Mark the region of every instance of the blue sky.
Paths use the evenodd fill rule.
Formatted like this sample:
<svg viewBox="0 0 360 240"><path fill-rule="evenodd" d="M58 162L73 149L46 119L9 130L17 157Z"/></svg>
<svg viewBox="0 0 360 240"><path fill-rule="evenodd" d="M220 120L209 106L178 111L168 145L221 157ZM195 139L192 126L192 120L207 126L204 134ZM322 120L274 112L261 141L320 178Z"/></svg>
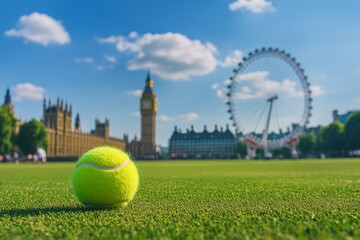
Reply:
<svg viewBox="0 0 360 240"><path fill-rule="evenodd" d="M331 120L331 111L337 108L341 112L360 108L360 28L359 1L320 1L300 0L285 1L247 0L169 1L161 0L155 1L135 0L131 1L109 0L100 1L40 0L35 1L13 0L0 2L0 93L5 93L7 86L11 89L17 116L23 120L42 117L42 96L50 97L54 103L58 96L71 103L75 113L79 112L84 132L93 129L96 116L102 120L109 117L111 135L117 138L128 132L132 136L140 134L139 102L138 92L143 89L147 68L151 68L155 91L159 100L157 135L157 144L166 145L175 125L184 130L192 125L200 132L206 123L211 131L214 125L224 126L231 123L228 119L227 109L222 95L223 83L231 74L234 64L250 51L265 46L281 48L295 56L301 64L315 89L313 115L309 125L328 124Z"/></svg>

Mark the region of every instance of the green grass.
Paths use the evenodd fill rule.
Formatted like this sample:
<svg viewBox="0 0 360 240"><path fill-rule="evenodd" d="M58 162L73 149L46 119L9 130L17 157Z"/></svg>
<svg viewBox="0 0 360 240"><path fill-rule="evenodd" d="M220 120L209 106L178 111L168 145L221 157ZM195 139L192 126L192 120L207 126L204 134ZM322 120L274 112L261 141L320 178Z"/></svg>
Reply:
<svg viewBox="0 0 360 240"><path fill-rule="evenodd" d="M140 175L140 188L134 200L125 209L87 210L78 204L71 188L71 174L74 167L73 163L37 165L29 164L16 165L6 164L0 165L0 239L32 239L40 238L61 239L65 238L76 239L132 239L136 238L149 239L182 239L186 238L205 239L341 239L360 238L360 160L249 161L219 161L137 162Z"/></svg>

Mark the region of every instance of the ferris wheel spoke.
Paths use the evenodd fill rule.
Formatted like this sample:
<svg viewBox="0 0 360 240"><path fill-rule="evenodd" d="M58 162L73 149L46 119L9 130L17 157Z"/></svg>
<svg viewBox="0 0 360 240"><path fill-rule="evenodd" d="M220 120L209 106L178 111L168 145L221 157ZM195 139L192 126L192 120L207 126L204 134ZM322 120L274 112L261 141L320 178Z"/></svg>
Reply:
<svg viewBox="0 0 360 240"><path fill-rule="evenodd" d="M244 120L244 127L246 127L248 129L256 129L254 128L250 128L253 123L254 125L254 119L258 119L260 122L262 118L262 112L264 112L267 107L268 106L264 104L263 106L260 106L256 108L255 114L251 115L249 114L245 114L245 116L248 116L244 118L247 120ZM260 112L260 117L259 115Z"/></svg>
<svg viewBox="0 0 360 240"><path fill-rule="evenodd" d="M258 106L260 107L255 107L251 109L248 110L250 111L245 110L241 113L238 114L242 116L238 116L243 119L244 119L243 122L244 127L247 128L250 126L248 125L253 123L253 117L258 115L258 114L261 110L263 107Z"/></svg>
<svg viewBox="0 0 360 240"><path fill-rule="evenodd" d="M276 124L277 124L275 128L274 128L277 132L278 130L280 135L281 133L281 128L279 116L278 107L278 103L275 103L274 106L275 111L274 112L274 116L276 120Z"/></svg>
<svg viewBox="0 0 360 240"><path fill-rule="evenodd" d="M308 121L310 110L310 95L308 92L308 86L305 75L297 62L289 55L282 51L271 49L262 49L256 51L248 56L233 75L234 80L230 88L231 95L229 99L232 119L244 134L254 133L253 137L256 142L264 147L266 152L270 146L279 146L284 143L283 139L294 133L293 124L298 124L302 129Z"/></svg>
<svg viewBox="0 0 360 240"><path fill-rule="evenodd" d="M255 132L258 128L259 123L260 123L263 118L263 116L266 111L267 106L264 106L262 110L257 114L255 119L257 119L256 123L253 119L251 119L249 118L247 123L248 123L249 130L250 129L254 129Z"/></svg>
<svg viewBox="0 0 360 240"><path fill-rule="evenodd" d="M292 108L287 108L283 107L282 109L281 107L282 115L287 119L286 124L290 126L293 123L298 123L293 121L295 120L291 118L296 118L301 119L298 117L296 117L298 112L296 109ZM289 117L290 116L292 117Z"/></svg>

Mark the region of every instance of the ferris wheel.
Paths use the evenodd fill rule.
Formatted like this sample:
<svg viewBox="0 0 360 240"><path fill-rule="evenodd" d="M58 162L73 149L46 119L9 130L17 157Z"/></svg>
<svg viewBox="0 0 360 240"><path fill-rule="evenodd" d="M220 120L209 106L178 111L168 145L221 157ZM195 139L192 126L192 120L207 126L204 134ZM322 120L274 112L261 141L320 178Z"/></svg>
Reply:
<svg viewBox="0 0 360 240"><path fill-rule="evenodd" d="M270 48L263 48L253 51L239 63L237 68L233 72L233 76L229 78L227 98L228 112L238 135L253 149L262 148L267 152L272 149L276 149L286 146L294 146L306 126L309 122L311 116L312 104L310 85L299 63L289 54L278 49Z"/></svg>

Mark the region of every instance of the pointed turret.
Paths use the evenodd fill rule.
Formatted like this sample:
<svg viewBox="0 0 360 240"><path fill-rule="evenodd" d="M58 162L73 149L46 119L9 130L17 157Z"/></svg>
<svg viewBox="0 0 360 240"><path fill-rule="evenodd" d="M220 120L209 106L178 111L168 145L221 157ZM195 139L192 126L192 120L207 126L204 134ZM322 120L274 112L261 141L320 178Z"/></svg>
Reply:
<svg viewBox="0 0 360 240"><path fill-rule="evenodd" d="M43 111L45 111L47 106L46 105L46 97L44 97L43 102Z"/></svg>
<svg viewBox="0 0 360 240"><path fill-rule="evenodd" d="M15 116L14 108L11 102L11 99L10 90L8 87L6 93L5 97L4 104L3 106L7 106L14 116Z"/></svg>
<svg viewBox="0 0 360 240"><path fill-rule="evenodd" d="M11 105L11 100L10 91L8 87L6 93L5 98L4 105Z"/></svg>
<svg viewBox="0 0 360 240"><path fill-rule="evenodd" d="M75 121L75 129L77 132L81 132L81 126L79 113L77 113Z"/></svg>
<svg viewBox="0 0 360 240"><path fill-rule="evenodd" d="M145 87L143 93L143 95L152 95L154 94L153 89L153 82L151 78L150 71L149 69L147 74Z"/></svg>

